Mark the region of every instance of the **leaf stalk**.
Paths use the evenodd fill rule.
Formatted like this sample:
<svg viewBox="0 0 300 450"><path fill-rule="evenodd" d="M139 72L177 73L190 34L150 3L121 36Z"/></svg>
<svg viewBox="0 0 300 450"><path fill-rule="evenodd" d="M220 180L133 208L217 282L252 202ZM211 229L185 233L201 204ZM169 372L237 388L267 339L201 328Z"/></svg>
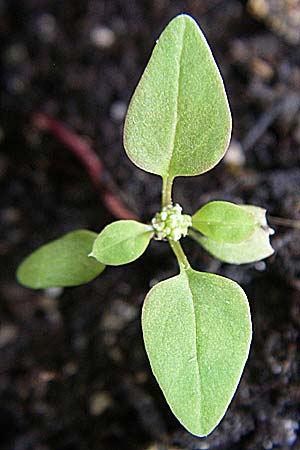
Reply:
<svg viewBox="0 0 300 450"><path fill-rule="evenodd" d="M179 241L174 241L170 239L169 238L169 243L177 259L180 269L181 270L186 270L190 268L190 265L188 260Z"/></svg>
<svg viewBox="0 0 300 450"><path fill-rule="evenodd" d="M173 179L175 178L171 177L168 176L163 178L162 197L162 208L171 204L172 204L172 193Z"/></svg>

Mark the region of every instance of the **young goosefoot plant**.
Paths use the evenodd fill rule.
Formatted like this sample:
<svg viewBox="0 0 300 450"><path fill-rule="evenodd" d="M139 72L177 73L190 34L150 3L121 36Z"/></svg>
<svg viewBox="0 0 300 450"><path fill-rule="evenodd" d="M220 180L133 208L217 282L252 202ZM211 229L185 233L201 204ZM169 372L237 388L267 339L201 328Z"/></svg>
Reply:
<svg viewBox="0 0 300 450"><path fill-rule="evenodd" d="M17 276L20 283L34 289L61 286L75 286L92 280L102 272L106 265L116 266L132 262L142 255L152 238L169 242L178 261L179 274L155 285L146 296L142 312L143 337L152 370L172 411L185 428L196 436L206 436L216 427L224 415L235 392L248 356L252 332L249 306L245 293L236 282L214 274L196 271L190 265L179 241L187 234L214 256L227 263L239 264L253 262L267 257L274 252L268 239L272 231L267 224L265 210L256 206L235 204L223 201L213 201L201 207L192 217L182 213L181 206L172 203L172 183L176 176L194 176L207 172L221 160L229 144L231 132L231 115L222 79L204 35L192 17L182 14L172 20L161 35L129 105L124 128L124 144L128 157L141 169L162 177L162 208L148 225L132 220L122 220L111 223L99 234L85 230L74 231L41 247L25 259L18 269Z"/></svg>

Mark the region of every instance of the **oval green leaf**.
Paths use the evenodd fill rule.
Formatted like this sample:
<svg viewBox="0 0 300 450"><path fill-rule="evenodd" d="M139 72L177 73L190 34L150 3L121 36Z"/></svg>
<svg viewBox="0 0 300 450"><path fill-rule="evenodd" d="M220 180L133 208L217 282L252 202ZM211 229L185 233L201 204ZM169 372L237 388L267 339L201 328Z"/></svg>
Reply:
<svg viewBox="0 0 300 450"><path fill-rule="evenodd" d="M139 167L149 172L160 175L164 178L173 178L177 176L192 176L206 172L218 163L227 149L231 133L231 115L222 79L207 42L201 30L192 17L184 14L178 16L170 22L159 38L146 68L131 100L125 121L124 134L124 145L129 158Z"/></svg>
<svg viewBox="0 0 300 450"><path fill-rule="evenodd" d="M142 314L142 323L145 345L152 369L172 411L187 430L198 436L206 436L215 428L224 415L238 385L248 355L252 333L249 307L245 293L238 284L228 279L213 274L197 272L189 268L177 276L157 284L147 295Z"/></svg>
<svg viewBox="0 0 300 450"><path fill-rule="evenodd" d="M91 255L92 256L102 263L115 266L125 264L133 261L140 257L143 254L147 247L153 234L153 230L151 226L143 224L133 220L121 220L112 223L105 227L103 231L98 236L94 243Z"/></svg>
<svg viewBox="0 0 300 450"><path fill-rule="evenodd" d="M17 271L17 278L20 283L27 287L34 289L43 289L53 287L62 287L75 286L86 283L97 277L104 269L104 265L88 257L97 234L87 230L77 230L67 234L60 238L44 245L35 251L22 262Z"/></svg>
<svg viewBox="0 0 300 450"><path fill-rule="evenodd" d="M212 201L204 206L193 215L192 220L192 226L206 236L218 242L223 242L236 243L244 240L251 236L255 228L255 219L252 213L237 205L229 202L219 201Z"/></svg>
<svg viewBox="0 0 300 450"><path fill-rule="evenodd" d="M262 208L250 205L241 205L240 207L246 211L252 213L255 218L256 224L254 231L249 238L239 243L234 244L225 242L221 243L214 240L191 233L190 236L194 239L211 254L218 259L224 262L232 264L242 264L255 262L266 258L272 255L275 252L270 243L270 235L275 232L268 226L266 219L266 210Z"/></svg>

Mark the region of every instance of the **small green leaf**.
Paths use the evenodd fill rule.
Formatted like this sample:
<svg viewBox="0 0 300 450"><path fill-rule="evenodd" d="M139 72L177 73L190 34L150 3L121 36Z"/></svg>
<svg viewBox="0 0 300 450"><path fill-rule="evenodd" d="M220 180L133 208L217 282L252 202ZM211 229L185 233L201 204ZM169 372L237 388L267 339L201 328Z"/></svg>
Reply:
<svg viewBox="0 0 300 450"><path fill-rule="evenodd" d="M132 98L126 118L124 130L124 145L129 158L139 167L149 172L160 175L164 178L173 178L177 176L192 176L206 172L218 163L226 151L231 136L231 115L222 79L204 35L192 17L182 14L173 19L162 33L154 48L152 55Z"/></svg>
<svg viewBox="0 0 300 450"><path fill-rule="evenodd" d="M255 219L252 213L237 205L232 203L221 201L212 201L204 206L193 215L192 220L192 226L206 236L215 241L220 242L236 243L245 240L254 232L255 226Z"/></svg>
<svg viewBox="0 0 300 450"><path fill-rule="evenodd" d="M206 436L215 428L224 415L238 385L248 355L252 333L249 307L245 293L238 284L228 279L213 274L197 272L189 268L177 276L157 284L147 295L142 314L142 323L145 345L152 369L171 409L180 422L192 433L198 436Z"/></svg>
<svg viewBox="0 0 300 450"><path fill-rule="evenodd" d="M224 262L234 264L242 264L254 262L268 257L275 252L270 243L270 235L273 234L273 230L269 228L266 219L266 210L262 208L250 205L243 205L240 207L253 214L256 220L256 225L254 231L250 237L244 241L236 244L228 243L221 243L205 237L202 237L191 234L192 237L199 243L210 253L215 257Z"/></svg>
<svg viewBox="0 0 300 450"><path fill-rule="evenodd" d="M98 236L94 243L93 249L91 255L99 261L108 265L122 265L133 261L140 257L143 254L147 247L153 234L153 230L151 226L143 224L133 220L121 220L112 223L105 227L103 231Z"/></svg>
<svg viewBox="0 0 300 450"><path fill-rule="evenodd" d="M67 234L60 238L44 245L32 253L22 262L17 271L17 278L20 283L27 287L35 289L43 289L53 287L60 287L75 286L86 283L99 275L105 269L104 265L88 257L97 234L87 230L77 230Z"/></svg>

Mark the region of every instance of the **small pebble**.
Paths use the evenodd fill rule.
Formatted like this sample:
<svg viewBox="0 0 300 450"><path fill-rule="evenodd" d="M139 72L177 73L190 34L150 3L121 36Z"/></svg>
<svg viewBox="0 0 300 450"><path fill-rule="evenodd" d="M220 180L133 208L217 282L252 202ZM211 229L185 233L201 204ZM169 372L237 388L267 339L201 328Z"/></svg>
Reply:
<svg viewBox="0 0 300 450"><path fill-rule="evenodd" d="M108 350L109 357L112 358L110 359L116 363L121 364L123 361L124 363L124 357L122 352L119 347L113 346Z"/></svg>
<svg viewBox="0 0 300 450"><path fill-rule="evenodd" d="M110 309L105 312L102 318L101 323L101 328L107 331L112 331L117 332L121 330L129 323L134 320L138 313L136 308L128 303L121 300L117 300L111 304Z"/></svg>
<svg viewBox="0 0 300 450"><path fill-rule="evenodd" d="M209 443L203 442L204 443L200 443L199 446L199 450L209 450L210 446Z"/></svg>
<svg viewBox="0 0 300 450"><path fill-rule="evenodd" d="M238 141L234 140L232 140L224 158L225 163L235 166L240 167L244 166L246 159L241 145Z"/></svg>
<svg viewBox="0 0 300 450"><path fill-rule="evenodd" d="M50 14L43 14L38 18L37 25L38 33L43 41L49 43L54 41L56 37L57 30L55 18Z"/></svg>
<svg viewBox="0 0 300 450"><path fill-rule="evenodd" d="M299 425L297 421L289 419L283 419L281 422L282 430L283 434L285 431L285 441L289 448L296 442L297 438L297 430L299 429Z"/></svg>
<svg viewBox="0 0 300 450"><path fill-rule="evenodd" d="M278 375L282 372L282 368L281 365L275 362L273 362L271 366L272 372L274 375Z"/></svg>
<svg viewBox="0 0 300 450"><path fill-rule="evenodd" d="M125 117L127 109L127 105L124 102L120 101L115 101L111 106L110 111L110 115L112 119L116 122L122 122Z"/></svg>
<svg viewBox="0 0 300 450"><path fill-rule="evenodd" d="M45 292L46 296L50 298L55 299L60 297L64 290L62 287L53 287L45 290Z"/></svg>
<svg viewBox="0 0 300 450"><path fill-rule="evenodd" d="M49 371L43 370L39 372L36 381L39 382L44 383L48 383L51 381L55 380L57 377L57 373L54 371Z"/></svg>
<svg viewBox="0 0 300 450"><path fill-rule="evenodd" d="M4 209L2 213L2 218L3 222L11 225L16 223L20 220L21 216L21 211L13 207L9 207L11 208Z"/></svg>
<svg viewBox="0 0 300 450"><path fill-rule="evenodd" d="M100 415L108 409L112 404L113 403L112 398L108 393L104 392L95 392L91 397L89 402L89 406L90 414L93 416L98 416Z"/></svg>
<svg viewBox="0 0 300 450"><path fill-rule="evenodd" d="M2 348L14 341L17 335L17 329L14 325L10 324L3 324L0 329L0 348Z"/></svg>
<svg viewBox="0 0 300 450"><path fill-rule="evenodd" d="M272 441L268 440L265 440L262 445L264 446L262 447L266 450L270 450L273 449L273 445Z"/></svg>
<svg viewBox="0 0 300 450"><path fill-rule="evenodd" d="M106 49L111 47L115 42L115 35L113 31L107 27L103 26L98 26L91 31L90 36L91 42L97 47L102 49Z"/></svg>
<svg viewBox="0 0 300 450"><path fill-rule="evenodd" d="M253 58L251 64L254 74L267 81L271 80L274 74L274 72L272 66L261 58Z"/></svg>
<svg viewBox="0 0 300 450"><path fill-rule="evenodd" d="M64 376L69 377L73 376L74 375L78 372L78 366L75 362L69 361L63 368L63 372Z"/></svg>
<svg viewBox="0 0 300 450"><path fill-rule="evenodd" d="M148 379L148 373L144 371L140 371L136 373L135 378L136 382L139 384L144 384Z"/></svg>
<svg viewBox="0 0 300 450"><path fill-rule="evenodd" d="M266 270L266 263L264 261L260 261L258 262L257 262L254 266L257 271L262 272L265 270Z"/></svg>

